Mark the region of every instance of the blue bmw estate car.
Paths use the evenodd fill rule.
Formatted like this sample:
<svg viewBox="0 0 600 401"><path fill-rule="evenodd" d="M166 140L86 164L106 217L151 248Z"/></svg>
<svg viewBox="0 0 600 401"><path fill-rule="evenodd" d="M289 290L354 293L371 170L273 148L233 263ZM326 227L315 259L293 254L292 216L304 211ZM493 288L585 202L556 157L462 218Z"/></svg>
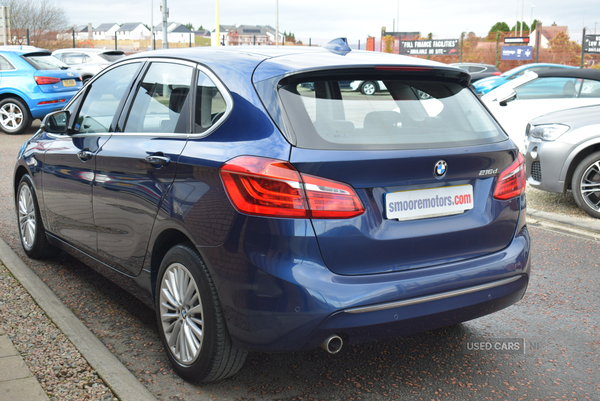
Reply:
<svg viewBox="0 0 600 401"><path fill-rule="evenodd" d="M30 127L33 120L42 118L49 113L65 106L69 101L82 86L82 81L79 73L51 55L48 50L27 46L5 46L0 48L0 130L8 134L21 134Z"/></svg>
<svg viewBox="0 0 600 401"><path fill-rule="evenodd" d="M322 48L263 47L194 48L141 53L117 62L93 78L63 110L46 116L39 131L22 147L15 170L14 186L21 243L30 258L45 258L61 250L76 256L154 308L164 348L176 371L188 381L213 381L233 375L242 367L248 351L287 352L321 347L334 354L345 345L411 334L467 321L506 308L523 298L530 276L530 242L526 222L524 158L469 88L469 73L443 64L397 55L351 50L339 39ZM374 80L384 82L389 94L376 97L340 90L340 82Z"/></svg>

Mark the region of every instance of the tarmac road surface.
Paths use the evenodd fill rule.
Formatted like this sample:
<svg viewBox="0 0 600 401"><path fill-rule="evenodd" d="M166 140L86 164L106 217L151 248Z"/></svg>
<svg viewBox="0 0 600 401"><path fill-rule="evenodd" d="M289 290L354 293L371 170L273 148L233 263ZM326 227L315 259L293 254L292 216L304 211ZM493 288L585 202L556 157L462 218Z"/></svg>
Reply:
<svg viewBox="0 0 600 401"><path fill-rule="evenodd" d="M13 203L12 174L18 149L29 135L9 136L0 133L0 236L36 273L79 318L157 398L162 400L241 399L295 400L306 399L345 400L354 399L377 400L384 398L411 399L474 399L478 400L555 399L599 400L600 396L600 321L599 317L600 291L600 248L595 240L549 231L536 225L530 227L533 243L533 272L528 292L519 303L495 314L448 328L435 330L409 337L346 347L338 355L328 355L322 350L281 354L251 353L245 365L235 377L216 383L198 385L185 382L172 371L159 339L153 311L136 299L73 258L64 254L50 261L32 261L25 256L19 243Z"/></svg>

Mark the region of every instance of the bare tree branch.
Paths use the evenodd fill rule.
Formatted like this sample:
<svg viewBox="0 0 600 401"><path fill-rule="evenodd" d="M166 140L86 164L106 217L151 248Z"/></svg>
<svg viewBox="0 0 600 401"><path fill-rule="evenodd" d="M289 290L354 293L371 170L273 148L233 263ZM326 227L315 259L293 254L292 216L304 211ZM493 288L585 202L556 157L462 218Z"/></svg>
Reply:
<svg viewBox="0 0 600 401"><path fill-rule="evenodd" d="M10 44L27 44L27 30L29 30L30 44L40 47L50 47L57 42L60 33L65 31L68 27L69 22L64 8L60 6L53 4L51 0L0 0L0 5L5 6L9 8L11 31Z"/></svg>

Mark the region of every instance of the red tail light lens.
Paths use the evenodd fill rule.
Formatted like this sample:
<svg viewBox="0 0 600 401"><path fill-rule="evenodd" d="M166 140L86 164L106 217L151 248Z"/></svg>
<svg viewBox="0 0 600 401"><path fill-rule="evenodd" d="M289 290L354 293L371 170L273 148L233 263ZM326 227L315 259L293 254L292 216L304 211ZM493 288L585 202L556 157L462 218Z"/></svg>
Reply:
<svg viewBox="0 0 600 401"><path fill-rule="evenodd" d="M526 180L524 160L523 156L519 152L517 159L504 171L499 176L494 193L494 198L501 200L506 200L520 195L524 193L526 188Z"/></svg>
<svg viewBox="0 0 600 401"><path fill-rule="evenodd" d="M53 77L35 76L35 80L38 85L42 85L59 83L62 80L59 78Z"/></svg>
<svg viewBox="0 0 600 401"><path fill-rule="evenodd" d="M499 71L495 72L491 75L497 76L501 76L499 75L503 74Z"/></svg>
<svg viewBox="0 0 600 401"><path fill-rule="evenodd" d="M221 167L220 172L225 188L234 206L241 212L254 215L293 218L317 218L321 219L350 218L361 214L365 211L362 203L350 185L314 176L301 174L288 162L260 157L242 156L229 161Z"/></svg>

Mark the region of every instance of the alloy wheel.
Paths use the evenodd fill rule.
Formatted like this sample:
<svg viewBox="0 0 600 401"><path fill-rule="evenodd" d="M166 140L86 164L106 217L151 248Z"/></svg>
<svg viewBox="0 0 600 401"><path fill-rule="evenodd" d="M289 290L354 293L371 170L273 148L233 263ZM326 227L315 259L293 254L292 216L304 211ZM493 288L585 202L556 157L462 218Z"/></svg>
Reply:
<svg viewBox="0 0 600 401"><path fill-rule="evenodd" d="M582 176L580 183L580 191L584 201L588 206L596 211L600 211L600 161L596 161L587 167Z"/></svg>
<svg viewBox="0 0 600 401"><path fill-rule="evenodd" d="M19 106L14 103L5 103L0 109L0 123L2 127L8 130L15 130L20 127L23 122L23 111Z"/></svg>
<svg viewBox="0 0 600 401"><path fill-rule="evenodd" d="M196 282L188 269L180 263L173 263L165 270L160 286L160 317L163 331L170 351L174 358L182 365L190 365L195 362L199 355L202 345L204 328L202 303Z"/></svg>
<svg viewBox="0 0 600 401"><path fill-rule="evenodd" d="M34 245L37 227L34 201L32 192L28 185L23 185L19 191L18 204L18 214L21 237L22 243L26 249L32 249Z"/></svg>

